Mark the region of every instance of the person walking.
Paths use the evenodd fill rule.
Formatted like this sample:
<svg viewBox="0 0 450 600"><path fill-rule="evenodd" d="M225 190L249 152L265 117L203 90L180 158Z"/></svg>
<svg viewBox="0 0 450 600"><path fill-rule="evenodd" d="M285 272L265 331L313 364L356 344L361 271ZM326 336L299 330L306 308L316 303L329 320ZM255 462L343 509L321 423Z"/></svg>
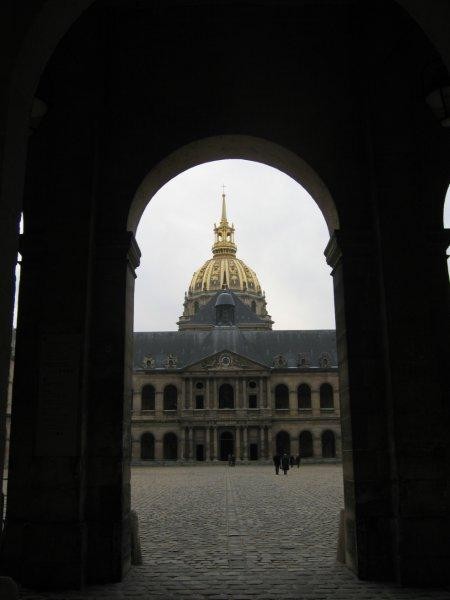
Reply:
<svg viewBox="0 0 450 600"><path fill-rule="evenodd" d="M273 457L273 463L275 467L275 472L277 476L279 473L281 458L280 460L280 456L277 452Z"/></svg>
<svg viewBox="0 0 450 600"><path fill-rule="evenodd" d="M289 464L290 460L289 456L285 453L284 453L281 459L281 465L284 475L286 475L288 470L289 470Z"/></svg>

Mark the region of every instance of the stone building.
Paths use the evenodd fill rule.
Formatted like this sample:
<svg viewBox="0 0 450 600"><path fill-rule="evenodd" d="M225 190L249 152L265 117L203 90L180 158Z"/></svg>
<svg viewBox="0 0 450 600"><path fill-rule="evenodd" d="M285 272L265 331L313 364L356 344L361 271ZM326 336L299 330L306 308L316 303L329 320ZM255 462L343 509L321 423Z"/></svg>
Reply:
<svg viewBox="0 0 450 600"><path fill-rule="evenodd" d="M215 241L212 250L213 256L194 274L184 301L184 311L178 323L179 332L134 333L133 413L132 418L133 462L143 463L147 461L209 461L226 460L229 455L235 455L238 461L270 460L276 450L314 460L335 459L341 457L338 375L335 332L330 330L272 331L273 321L267 312L265 296L255 272L237 257L233 226L227 221L225 197L223 193L221 222L214 226Z"/></svg>

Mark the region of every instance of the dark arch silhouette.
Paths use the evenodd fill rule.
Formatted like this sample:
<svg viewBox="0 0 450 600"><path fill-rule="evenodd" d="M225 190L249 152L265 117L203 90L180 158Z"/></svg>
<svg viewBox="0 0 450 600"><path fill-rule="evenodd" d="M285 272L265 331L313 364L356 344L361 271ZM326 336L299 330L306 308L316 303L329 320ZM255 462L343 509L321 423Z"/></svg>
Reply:
<svg viewBox="0 0 450 600"><path fill-rule="evenodd" d="M175 385L169 384L164 389L163 405L163 409L173 411L177 410L177 403L178 391Z"/></svg>
<svg viewBox="0 0 450 600"><path fill-rule="evenodd" d="M275 409L278 410L285 409L289 409L289 392L288 387L284 384L278 384L275 388Z"/></svg>
<svg viewBox="0 0 450 600"><path fill-rule="evenodd" d="M304 383L299 385L297 391L298 405L298 409L311 409L311 387L307 384Z"/></svg>
<svg viewBox="0 0 450 600"><path fill-rule="evenodd" d="M299 452L301 457L304 458L313 457L313 441L311 432L306 430L301 432L299 436Z"/></svg>
<svg viewBox="0 0 450 600"><path fill-rule="evenodd" d="M333 431L329 430L325 430L322 434L321 438L322 442L322 458L335 458L336 453L335 450L335 435Z"/></svg>
<svg viewBox="0 0 450 600"><path fill-rule="evenodd" d="M144 432L141 437L141 460L154 460L155 456L155 442L154 435L149 432Z"/></svg>
<svg viewBox="0 0 450 600"><path fill-rule="evenodd" d="M155 410L155 388L150 384L146 384L142 389L141 395L142 399L141 410Z"/></svg>
<svg viewBox="0 0 450 600"><path fill-rule="evenodd" d="M219 386L219 408L234 409L234 390L231 384L226 383Z"/></svg>
<svg viewBox="0 0 450 600"><path fill-rule="evenodd" d="M280 455L284 453L290 455L290 445L291 445L289 432L284 431L279 431L276 436L276 452Z"/></svg>
<svg viewBox="0 0 450 600"><path fill-rule="evenodd" d="M253 300L251 303L251 310L256 313L256 302Z"/></svg>
<svg viewBox="0 0 450 600"><path fill-rule="evenodd" d="M171 432L164 434L163 441L163 456L164 460L176 460L178 456L178 439L176 433Z"/></svg>
<svg viewBox="0 0 450 600"><path fill-rule="evenodd" d="M334 408L334 401L333 388L329 383L325 383L320 386L320 409L329 409Z"/></svg>

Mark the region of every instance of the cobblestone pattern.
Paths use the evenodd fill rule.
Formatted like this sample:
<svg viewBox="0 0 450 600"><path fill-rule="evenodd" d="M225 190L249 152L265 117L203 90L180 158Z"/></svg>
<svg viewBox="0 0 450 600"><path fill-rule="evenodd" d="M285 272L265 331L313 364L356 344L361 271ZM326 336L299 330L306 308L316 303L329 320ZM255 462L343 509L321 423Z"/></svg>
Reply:
<svg viewBox="0 0 450 600"><path fill-rule="evenodd" d="M435 600L450 600L450 593L443 590L418 590L397 588L391 585L362 582L344 567L335 562L339 510L342 506L342 472L339 465L308 465L277 476L269 466L141 468L133 469L133 505L139 514L144 565L133 569L122 584L89 588L83 592L55 593L44 595L22 591L21 598L28 600L83 600L90 599L177 600L188 599L229 600L324 600L390 600L394 599Z"/></svg>

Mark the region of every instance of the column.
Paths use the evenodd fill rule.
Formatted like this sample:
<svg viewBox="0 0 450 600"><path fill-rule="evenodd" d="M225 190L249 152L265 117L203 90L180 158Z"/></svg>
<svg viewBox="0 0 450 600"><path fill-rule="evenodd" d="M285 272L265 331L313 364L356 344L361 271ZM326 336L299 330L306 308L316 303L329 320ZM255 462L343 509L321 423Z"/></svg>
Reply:
<svg viewBox="0 0 450 600"><path fill-rule="evenodd" d="M181 429L180 440L180 457L182 461L186 461L186 431L184 425Z"/></svg>
<svg viewBox="0 0 450 600"><path fill-rule="evenodd" d="M132 411L135 413L140 413L142 406L142 392L141 394L142 385L140 390L133 390L133 402Z"/></svg>
<svg viewBox="0 0 450 600"><path fill-rule="evenodd" d="M264 428L262 425L259 430L259 444L258 459L261 460L264 458L264 453L265 455L264 448Z"/></svg>
<svg viewBox="0 0 450 600"><path fill-rule="evenodd" d="M155 460L163 460L163 441L160 432L155 433Z"/></svg>
<svg viewBox="0 0 450 600"><path fill-rule="evenodd" d="M213 451L212 460L217 462L218 458L218 450L217 452L218 444L218 432L217 427L213 427L212 429L213 441Z"/></svg>
<svg viewBox="0 0 450 600"><path fill-rule="evenodd" d="M211 448L210 431L210 427L208 426L206 427L205 436L206 440L205 445L205 461L209 461L211 458Z"/></svg>
<svg viewBox="0 0 450 600"><path fill-rule="evenodd" d="M296 457L299 453L299 434L298 432L291 435L291 455L295 456Z"/></svg>
<svg viewBox="0 0 450 600"><path fill-rule="evenodd" d="M243 426L243 459L244 461L248 460L248 430L247 426Z"/></svg>
<svg viewBox="0 0 450 600"><path fill-rule="evenodd" d="M242 379L242 386L243 390L242 395L242 408L244 409L248 409L248 394L247 383L247 379L243 378L245 379Z"/></svg>
<svg viewBox="0 0 450 600"><path fill-rule="evenodd" d="M217 380L213 378L211 382L212 386L212 409L217 410L218 408L218 387Z"/></svg>
<svg viewBox="0 0 450 600"><path fill-rule="evenodd" d="M319 384L315 382L312 384L311 391L311 400L312 416L316 416L316 417L320 416L320 389L319 391L320 384Z"/></svg>
<svg viewBox="0 0 450 600"><path fill-rule="evenodd" d="M297 416L298 412L298 408L297 393L296 389L289 389L289 413L291 417Z"/></svg>
<svg viewBox="0 0 450 600"><path fill-rule="evenodd" d="M192 378L189 378L188 383L189 388L187 406L188 409L193 409L193 382Z"/></svg>
<svg viewBox="0 0 450 600"><path fill-rule="evenodd" d="M155 390L155 417L160 418L162 418L163 414L163 391L161 390Z"/></svg>
<svg viewBox="0 0 450 600"><path fill-rule="evenodd" d="M182 398L180 403L183 407L185 410L187 407L187 398L186 393L187 395L187 390L186 379L183 379L182 382Z"/></svg>
<svg viewBox="0 0 450 600"><path fill-rule="evenodd" d="M235 408L240 409L242 406L242 402L239 387L239 380L237 377L235 380Z"/></svg>
<svg viewBox="0 0 450 600"><path fill-rule="evenodd" d="M265 403L266 408L273 409L273 405L272 398L270 381L270 377L267 377L266 382L266 405Z"/></svg>
<svg viewBox="0 0 450 600"><path fill-rule="evenodd" d="M192 461L194 460L194 429L193 427L189 427L188 437L189 439L189 460Z"/></svg>
<svg viewBox="0 0 450 600"><path fill-rule="evenodd" d="M236 458L237 460L241 460L242 459L241 452L241 428L238 426L235 431L235 441L236 451L235 449L236 454Z"/></svg>
<svg viewBox="0 0 450 600"><path fill-rule="evenodd" d="M211 409L212 407L212 400L210 396L210 381L209 377L206 381L205 403L205 408L207 409Z"/></svg>
<svg viewBox="0 0 450 600"><path fill-rule="evenodd" d="M322 448L321 435L321 431L315 430L312 431L313 443L313 458L316 460L320 460L322 457Z"/></svg>
<svg viewBox="0 0 450 600"><path fill-rule="evenodd" d="M263 399L264 393L263 378L259 378L258 385L259 392L258 395L258 408L264 408L266 403L264 401L264 397Z"/></svg>

